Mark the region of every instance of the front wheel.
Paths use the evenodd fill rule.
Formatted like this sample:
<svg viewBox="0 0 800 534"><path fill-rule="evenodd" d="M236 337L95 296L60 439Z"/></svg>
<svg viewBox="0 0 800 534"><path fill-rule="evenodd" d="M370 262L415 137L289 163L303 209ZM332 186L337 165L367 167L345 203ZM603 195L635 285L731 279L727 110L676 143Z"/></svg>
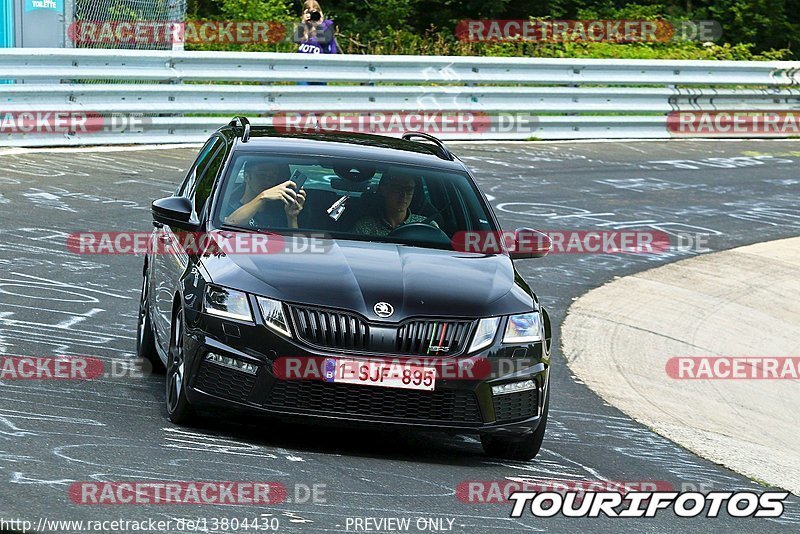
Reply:
<svg viewBox="0 0 800 534"><path fill-rule="evenodd" d="M194 412L185 394L185 375L186 367L184 345L185 326L183 308L178 308L173 319L166 379L166 407L169 419L174 423L181 425L190 423L194 417Z"/></svg>
<svg viewBox="0 0 800 534"><path fill-rule="evenodd" d="M490 434L481 434L481 442L485 453L489 456L505 459L526 461L534 458L538 453L543 442L549 409L550 389L548 384L546 398L544 404L540 423L533 433L520 437L501 437Z"/></svg>

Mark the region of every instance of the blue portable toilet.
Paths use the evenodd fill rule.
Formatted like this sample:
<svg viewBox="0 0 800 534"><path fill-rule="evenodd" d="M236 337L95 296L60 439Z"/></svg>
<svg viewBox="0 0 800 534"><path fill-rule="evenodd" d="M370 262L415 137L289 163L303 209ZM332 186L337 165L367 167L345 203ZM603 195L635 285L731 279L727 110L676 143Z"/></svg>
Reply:
<svg viewBox="0 0 800 534"><path fill-rule="evenodd" d="M13 0L0 0L0 48L14 47L14 9Z"/></svg>
<svg viewBox="0 0 800 534"><path fill-rule="evenodd" d="M7 48L14 47L15 40L14 11L14 0L0 0L0 48ZM6 84L11 83L11 81L0 79L0 84Z"/></svg>
<svg viewBox="0 0 800 534"><path fill-rule="evenodd" d="M14 46L18 48L63 48L65 44L65 0L0 0L0 2L8 2L13 5L14 13Z"/></svg>

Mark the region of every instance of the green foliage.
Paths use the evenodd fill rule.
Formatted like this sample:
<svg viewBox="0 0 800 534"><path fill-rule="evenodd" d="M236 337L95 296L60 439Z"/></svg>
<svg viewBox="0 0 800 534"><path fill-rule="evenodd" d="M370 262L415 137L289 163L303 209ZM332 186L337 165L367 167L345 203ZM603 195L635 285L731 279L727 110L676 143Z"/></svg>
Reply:
<svg viewBox="0 0 800 534"><path fill-rule="evenodd" d="M725 37L734 39L738 42L747 42L756 43L759 49L782 47L797 46L798 34L800 30L800 22L797 10L800 6L795 2L783 0L717 0L708 6L707 11L712 19L719 21L722 25Z"/></svg>
<svg viewBox="0 0 800 534"><path fill-rule="evenodd" d="M118 2L108 7L108 15L110 19L137 21L143 19L138 11L132 7L121 2Z"/></svg>
<svg viewBox="0 0 800 534"><path fill-rule="evenodd" d="M525 2L468 0L319 0L325 16L336 20L338 27L337 40L342 52L353 54L394 54L622 58L663 59L709 59L758 60L791 59L800 46L800 0L639 0L635 3L618 0L530 0ZM676 40L662 43L542 42L461 42L456 39L454 29L459 20L484 18L517 19L528 17L574 19L667 20L674 22L685 20L713 20L722 24L723 36L715 44ZM290 27L299 20L301 0L189 0L189 14L191 19L264 20L281 20ZM186 49L225 50L241 50L291 52L297 49L289 40L275 44L221 45L190 45Z"/></svg>
<svg viewBox="0 0 800 534"><path fill-rule="evenodd" d="M237 21L261 21L278 22L284 24L290 35L292 24L298 19L292 12L292 0L194 0L190 1L187 11L187 19L197 21L214 20ZM187 43L184 47L188 50L221 51L295 52L297 46L289 41L276 43L218 44L214 43Z"/></svg>
<svg viewBox="0 0 800 534"><path fill-rule="evenodd" d="M220 13L228 20L237 20L268 21L289 19L291 3L284 0L222 0L220 3Z"/></svg>
<svg viewBox="0 0 800 534"><path fill-rule="evenodd" d="M329 1L322 0L320 3L325 16L336 21L339 27L346 28L355 33L383 29L410 29L413 15L419 11L421 0L371 0L367 3L363 0L349 0Z"/></svg>
<svg viewBox="0 0 800 534"><path fill-rule="evenodd" d="M621 20L655 20L660 18L664 18L665 10L663 5L659 4L646 5L636 4L628 4L619 8L609 2L603 2L582 8L577 10L577 19L598 19Z"/></svg>
<svg viewBox="0 0 800 534"><path fill-rule="evenodd" d="M413 18L413 28L420 31L433 27L453 29L459 21L467 19L483 19L516 18L507 16L507 8L513 4L512 0L421 0L420 5L420 10ZM517 18L526 18L531 15L536 14L529 8L526 13ZM530 6L529 2L514 1Z"/></svg>

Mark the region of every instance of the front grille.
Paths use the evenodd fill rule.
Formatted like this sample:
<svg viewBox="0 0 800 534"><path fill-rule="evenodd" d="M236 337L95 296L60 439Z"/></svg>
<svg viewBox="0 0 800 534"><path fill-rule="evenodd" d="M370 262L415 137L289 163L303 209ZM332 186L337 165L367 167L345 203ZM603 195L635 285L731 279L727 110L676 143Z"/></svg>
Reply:
<svg viewBox="0 0 800 534"><path fill-rule="evenodd" d="M471 321L445 321L421 320L406 323L398 328L395 347L397 352L406 354L425 355L454 355L459 354L464 351L470 329Z"/></svg>
<svg viewBox="0 0 800 534"><path fill-rule="evenodd" d="M482 420L475 395L470 391L420 391L359 385L305 381L280 381L275 384L267 399L267 406L309 412L319 415L358 416L367 416L393 418L419 422L444 422L480 424Z"/></svg>
<svg viewBox="0 0 800 534"><path fill-rule="evenodd" d="M251 374L246 373L209 362L203 361L195 381L195 388L210 394L236 401L245 402L248 398L255 384L256 376Z"/></svg>
<svg viewBox="0 0 800 534"><path fill-rule="evenodd" d="M538 391L534 389L517 393L511 393L499 395L493 397L496 421L527 418L532 417L538 414Z"/></svg>
<svg viewBox="0 0 800 534"><path fill-rule="evenodd" d="M291 306L291 314L299 337L303 340L317 346L345 349L368 350L369 329L366 323L356 315L305 307Z"/></svg>
<svg viewBox="0 0 800 534"><path fill-rule="evenodd" d="M466 348L474 321L464 320L441 320L427 319L406 321L398 325L388 325L384 323L369 323L358 315L351 313L292 305L289 310L299 339L313 346L330 349L379 353L430 356L459 356Z"/></svg>

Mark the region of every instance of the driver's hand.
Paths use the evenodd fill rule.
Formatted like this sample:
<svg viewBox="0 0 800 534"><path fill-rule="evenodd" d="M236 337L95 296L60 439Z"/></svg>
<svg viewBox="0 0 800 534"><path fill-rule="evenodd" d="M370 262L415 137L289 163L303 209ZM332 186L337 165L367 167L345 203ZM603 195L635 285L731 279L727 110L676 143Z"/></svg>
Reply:
<svg viewBox="0 0 800 534"><path fill-rule="evenodd" d="M294 189L297 185L290 180L284 182L271 188L265 190L260 193L257 198L259 200L266 200L270 201L279 200L283 201L287 207L296 202L297 194Z"/></svg>
<svg viewBox="0 0 800 534"><path fill-rule="evenodd" d="M296 219L304 207L304 203L306 199L306 194L305 190L301 189L296 195L296 201L290 204L285 205L284 208L287 216L291 219Z"/></svg>

